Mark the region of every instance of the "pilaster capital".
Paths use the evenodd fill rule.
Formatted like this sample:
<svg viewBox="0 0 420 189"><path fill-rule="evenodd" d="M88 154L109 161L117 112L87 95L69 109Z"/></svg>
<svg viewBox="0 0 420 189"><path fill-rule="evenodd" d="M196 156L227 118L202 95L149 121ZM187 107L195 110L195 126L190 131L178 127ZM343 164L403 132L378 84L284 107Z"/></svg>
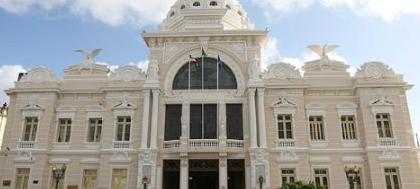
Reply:
<svg viewBox="0 0 420 189"><path fill-rule="evenodd" d="M142 94L146 95L150 95L151 90L149 89L145 89L141 91L144 93Z"/></svg>
<svg viewBox="0 0 420 189"><path fill-rule="evenodd" d="M158 89L152 89L152 92L153 96L157 96L160 95L160 90Z"/></svg>
<svg viewBox="0 0 420 189"><path fill-rule="evenodd" d="M256 88L248 88L248 95L251 96L255 96Z"/></svg>
<svg viewBox="0 0 420 189"><path fill-rule="evenodd" d="M258 88L258 95L263 95L265 91L265 88Z"/></svg>

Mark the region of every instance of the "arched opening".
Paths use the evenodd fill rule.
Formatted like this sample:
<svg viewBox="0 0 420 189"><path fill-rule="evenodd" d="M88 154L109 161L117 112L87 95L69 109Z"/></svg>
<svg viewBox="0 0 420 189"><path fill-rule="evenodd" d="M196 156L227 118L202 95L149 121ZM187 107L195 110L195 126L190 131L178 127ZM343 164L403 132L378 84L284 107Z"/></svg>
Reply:
<svg viewBox="0 0 420 189"><path fill-rule="evenodd" d="M174 90L201 89L237 89L237 82L235 76L233 72L223 61L219 61L214 58L206 57L204 58L196 58L197 62L188 62L181 67L178 71L174 79L172 86Z"/></svg>
<svg viewBox="0 0 420 189"><path fill-rule="evenodd" d="M197 1L193 3L194 8L195 7L199 7L201 5L200 2Z"/></svg>
<svg viewBox="0 0 420 189"><path fill-rule="evenodd" d="M214 6L213 7L218 5L216 1L211 1L210 4L210 6Z"/></svg>

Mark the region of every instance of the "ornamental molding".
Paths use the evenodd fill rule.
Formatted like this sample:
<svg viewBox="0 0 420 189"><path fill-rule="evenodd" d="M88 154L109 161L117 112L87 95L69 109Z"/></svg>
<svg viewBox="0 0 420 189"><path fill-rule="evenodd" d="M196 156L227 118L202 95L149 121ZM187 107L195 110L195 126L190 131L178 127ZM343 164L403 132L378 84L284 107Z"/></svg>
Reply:
<svg viewBox="0 0 420 189"><path fill-rule="evenodd" d="M397 76L393 70L387 65L381 62L368 62L364 64L358 69L358 70L355 75L356 78L375 79L381 79L388 78L392 78Z"/></svg>
<svg viewBox="0 0 420 189"><path fill-rule="evenodd" d="M362 163L366 160L361 156L343 156L345 157L341 157L343 158L341 159L343 163L350 164L357 164Z"/></svg>
<svg viewBox="0 0 420 189"><path fill-rule="evenodd" d="M86 117L89 119L90 118L101 118L103 117L104 107L100 104L92 106L91 106L86 109L87 115Z"/></svg>
<svg viewBox="0 0 420 189"><path fill-rule="evenodd" d="M312 156L309 161L312 163L330 163L332 162L331 157L327 156Z"/></svg>
<svg viewBox="0 0 420 189"><path fill-rule="evenodd" d="M47 68L41 67L37 67L39 68L34 68L32 69L21 78L18 82L36 83L51 82L59 82L60 80L55 74L54 72Z"/></svg>
<svg viewBox="0 0 420 189"><path fill-rule="evenodd" d="M221 57L225 65L227 65L232 71L235 76L237 83L237 90L235 95L240 96L244 95L245 87L245 78L242 71L243 63L240 58L234 53L227 49L219 47L209 44L208 51L207 50L208 57L212 57L217 58L217 55ZM172 88L173 81L178 71L187 61L190 54L194 57L198 57L201 56L201 48L200 44L197 44L184 49L178 53L173 55L168 61L168 65L170 65L167 70L166 76L164 80L164 89L165 89L164 93L169 95L176 93Z"/></svg>
<svg viewBox="0 0 420 189"><path fill-rule="evenodd" d="M271 105L273 106L271 107L276 108L291 107L296 107L297 105L293 101L286 97L281 97Z"/></svg>
<svg viewBox="0 0 420 189"><path fill-rule="evenodd" d="M131 163L131 158L129 156L127 151L114 151L112 156L110 158L110 162L113 163L122 163L126 164Z"/></svg>
<svg viewBox="0 0 420 189"><path fill-rule="evenodd" d="M154 165L155 160L156 160L157 154L158 153L154 150L147 149L149 150L145 150L141 151L140 156L140 161L143 165L146 164Z"/></svg>
<svg viewBox="0 0 420 189"><path fill-rule="evenodd" d="M267 70L262 74L262 78L265 79L300 79L303 77L302 76L299 70L294 66L288 63L275 63L277 64L272 64L268 66Z"/></svg>
<svg viewBox="0 0 420 189"><path fill-rule="evenodd" d="M379 160L382 161L400 161L401 159L401 157L395 149L387 148L385 148L382 152L380 156L379 155Z"/></svg>
<svg viewBox="0 0 420 189"><path fill-rule="evenodd" d="M357 111L358 105L352 102L344 102L337 104L336 108L339 115L356 115Z"/></svg>
<svg viewBox="0 0 420 189"><path fill-rule="evenodd" d="M122 99L124 100L121 100L118 104L114 105L112 109L115 110L129 109L133 110L131 109L136 109L136 106L131 103L130 104L126 98Z"/></svg>
<svg viewBox="0 0 420 189"><path fill-rule="evenodd" d="M143 70L133 65L127 65L120 67L113 71L111 74L109 79L112 81L137 81L144 80L146 79L146 75Z"/></svg>
<svg viewBox="0 0 420 189"><path fill-rule="evenodd" d="M66 107L62 106L64 107L58 107L56 110L57 116L56 114L57 120L60 118L67 118L74 119L76 114L77 109L73 107Z"/></svg>
<svg viewBox="0 0 420 189"><path fill-rule="evenodd" d="M39 105L32 102L30 102L21 108L22 114L22 119L24 119L26 117L36 117L40 118L42 116L44 109Z"/></svg>
<svg viewBox="0 0 420 189"><path fill-rule="evenodd" d="M277 162L281 163L282 162L290 163L294 162L298 162L299 160L299 158L293 150L281 150L279 153L279 155L277 159Z"/></svg>
<svg viewBox="0 0 420 189"><path fill-rule="evenodd" d="M374 99L370 101L370 105L373 106L392 106L395 104L392 101L388 100L386 96L382 95L382 96L377 97Z"/></svg>

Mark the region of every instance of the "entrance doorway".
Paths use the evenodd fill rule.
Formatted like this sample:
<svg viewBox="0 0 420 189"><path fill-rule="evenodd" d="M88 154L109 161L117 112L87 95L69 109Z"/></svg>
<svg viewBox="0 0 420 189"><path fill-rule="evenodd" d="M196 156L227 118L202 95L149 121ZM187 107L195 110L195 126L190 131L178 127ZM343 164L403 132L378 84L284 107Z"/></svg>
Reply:
<svg viewBox="0 0 420 189"><path fill-rule="evenodd" d="M219 178L219 161L217 160L190 160L189 163L189 189L218 189L219 181L218 176Z"/></svg>
<svg viewBox="0 0 420 189"><path fill-rule="evenodd" d="M229 159L228 162L228 188L231 189L244 189L245 187L245 164L243 159Z"/></svg>
<svg viewBox="0 0 420 189"><path fill-rule="evenodd" d="M180 161L178 160L164 160L163 163L163 180L162 189L179 189L180 183Z"/></svg>

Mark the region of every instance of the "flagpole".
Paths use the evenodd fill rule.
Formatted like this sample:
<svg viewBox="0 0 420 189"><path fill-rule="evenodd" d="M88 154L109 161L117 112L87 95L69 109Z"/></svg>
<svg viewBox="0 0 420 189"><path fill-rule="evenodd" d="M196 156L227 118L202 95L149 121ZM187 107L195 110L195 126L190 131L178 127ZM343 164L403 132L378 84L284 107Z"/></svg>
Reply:
<svg viewBox="0 0 420 189"><path fill-rule="evenodd" d="M204 90L204 49L203 46L201 50L202 50L201 55L202 53L202 90Z"/></svg>
<svg viewBox="0 0 420 189"><path fill-rule="evenodd" d="M189 55L190 57L188 57L188 90L190 90L191 82L191 72L190 67L191 63L191 51Z"/></svg>

